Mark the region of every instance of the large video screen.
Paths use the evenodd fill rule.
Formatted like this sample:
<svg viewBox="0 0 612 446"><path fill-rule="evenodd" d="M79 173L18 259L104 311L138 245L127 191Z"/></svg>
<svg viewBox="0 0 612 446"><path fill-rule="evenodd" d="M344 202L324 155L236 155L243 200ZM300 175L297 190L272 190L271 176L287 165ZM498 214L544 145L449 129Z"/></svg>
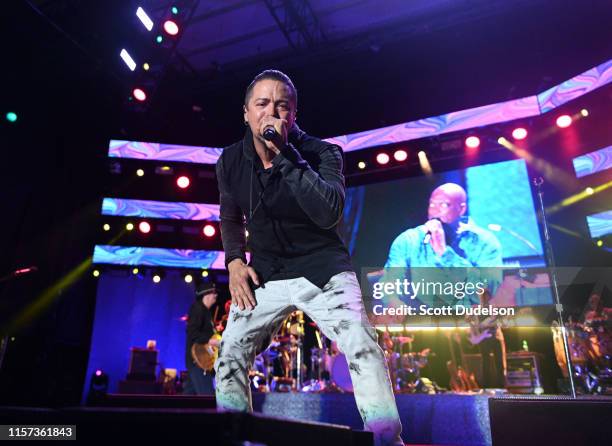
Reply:
<svg viewBox="0 0 612 446"><path fill-rule="evenodd" d="M545 261L535 205L525 160L512 160L429 175L348 188L344 216L343 234L352 256L353 265L362 278L367 277L364 293L371 296L384 273L397 268L412 270L418 269L431 271L473 268L486 269L498 278L490 304L502 307L548 305L552 303L548 274L544 272ZM420 302L432 306L433 302L422 298Z"/></svg>

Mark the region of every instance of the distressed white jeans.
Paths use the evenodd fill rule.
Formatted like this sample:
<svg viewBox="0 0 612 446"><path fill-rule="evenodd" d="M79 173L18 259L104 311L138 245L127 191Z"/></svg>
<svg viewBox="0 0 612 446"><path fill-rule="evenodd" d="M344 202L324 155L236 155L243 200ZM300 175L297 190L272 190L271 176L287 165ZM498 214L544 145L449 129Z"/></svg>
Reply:
<svg viewBox="0 0 612 446"><path fill-rule="evenodd" d="M294 279L271 281L255 291L256 305L253 310L241 310L232 304L227 326L223 334L218 360L215 364L216 376L216 399L218 409L241 411L252 411L251 393L248 378L248 372L257 353L265 350L284 319L295 310L301 310L313 320L327 337L337 342L338 347L346 356L353 385L355 399L366 429L374 433L376 446L403 445L400 437L401 425L384 355L377 342L377 335L366 316L360 288L354 272L342 272L332 277L322 290L303 277Z"/></svg>

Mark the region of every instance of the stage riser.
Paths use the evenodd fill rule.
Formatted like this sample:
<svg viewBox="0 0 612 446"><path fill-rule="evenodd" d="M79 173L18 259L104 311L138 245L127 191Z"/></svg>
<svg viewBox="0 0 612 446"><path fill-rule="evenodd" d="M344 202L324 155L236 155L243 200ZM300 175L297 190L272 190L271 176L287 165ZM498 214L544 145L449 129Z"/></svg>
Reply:
<svg viewBox="0 0 612 446"><path fill-rule="evenodd" d="M441 444L471 446L491 446L488 404L489 396L475 395L431 395L418 394L414 395L395 395L403 427L403 441L412 444ZM363 425L352 394L311 394L277 393L257 394L253 395L254 409L265 415L287 417L300 420L324 422L347 425L354 429L362 429Z"/></svg>

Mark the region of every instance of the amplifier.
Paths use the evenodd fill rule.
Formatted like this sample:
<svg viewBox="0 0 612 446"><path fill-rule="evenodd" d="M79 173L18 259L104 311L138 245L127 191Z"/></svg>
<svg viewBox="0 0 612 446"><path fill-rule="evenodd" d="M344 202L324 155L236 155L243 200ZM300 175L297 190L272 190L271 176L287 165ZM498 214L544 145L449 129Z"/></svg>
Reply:
<svg viewBox="0 0 612 446"><path fill-rule="evenodd" d="M542 387L540 366L542 355L534 352L515 352L507 354L507 364L506 387L510 392L523 394L528 393L537 393L543 391Z"/></svg>
<svg viewBox="0 0 612 446"><path fill-rule="evenodd" d="M133 347L130 350L130 357L129 368L127 378L128 380L149 381L156 381L156 367L158 363L158 351L159 350Z"/></svg>

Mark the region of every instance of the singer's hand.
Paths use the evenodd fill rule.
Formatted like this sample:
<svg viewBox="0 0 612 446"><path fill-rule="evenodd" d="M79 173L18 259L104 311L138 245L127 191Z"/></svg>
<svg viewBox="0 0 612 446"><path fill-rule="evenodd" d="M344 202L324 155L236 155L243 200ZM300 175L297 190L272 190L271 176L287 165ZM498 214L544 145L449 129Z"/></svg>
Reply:
<svg viewBox="0 0 612 446"><path fill-rule="evenodd" d="M430 233L431 235L430 243L435 253L439 256L443 254L446 248L446 243L444 230L440 221L436 219L431 219L424 224L426 231Z"/></svg>
<svg viewBox="0 0 612 446"><path fill-rule="evenodd" d="M261 120L259 132L267 148L277 154L287 145L288 137L288 124L287 120L274 117L275 116L266 116ZM270 126L274 127L277 136L270 141L263 139L264 130Z"/></svg>
<svg viewBox="0 0 612 446"><path fill-rule="evenodd" d="M234 305L238 306L240 310L244 310L246 308L250 310L256 306L256 301L249 284L249 279L252 279L255 284L259 286L259 281L257 274L253 268L247 265L240 259L235 259L228 264L229 278L229 287L231 296L231 300Z"/></svg>

